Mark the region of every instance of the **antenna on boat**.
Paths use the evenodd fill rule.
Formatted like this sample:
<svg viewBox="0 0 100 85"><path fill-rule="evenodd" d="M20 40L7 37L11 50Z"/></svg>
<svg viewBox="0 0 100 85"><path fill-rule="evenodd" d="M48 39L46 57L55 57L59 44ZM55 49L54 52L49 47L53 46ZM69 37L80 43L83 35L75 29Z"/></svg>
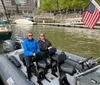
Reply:
<svg viewBox="0 0 100 85"><path fill-rule="evenodd" d="M10 24L10 23L9 19L7 15L7 11L5 6L3 0L1 0L5 13L7 19L9 24Z"/></svg>

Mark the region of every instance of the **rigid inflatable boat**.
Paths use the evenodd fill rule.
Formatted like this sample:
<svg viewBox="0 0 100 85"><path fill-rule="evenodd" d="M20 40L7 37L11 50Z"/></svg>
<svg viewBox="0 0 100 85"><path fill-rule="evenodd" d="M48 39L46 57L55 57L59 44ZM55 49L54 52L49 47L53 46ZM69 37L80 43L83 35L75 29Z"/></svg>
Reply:
<svg viewBox="0 0 100 85"><path fill-rule="evenodd" d="M56 52L52 57L53 62L51 62L50 61L51 57L50 60L48 57L47 62L51 64L52 63L52 66L47 68L46 67L46 63L42 60L34 62L32 62L32 76L30 81L28 81L27 77L26 68L24 60L23 47L22 48L23 41L19 39L19 40L14 41L8 40L4 41L3 46L4 50L6 53L5 55L0 57L0 74L2 78L5 82L6 84L11 85L29 85L33 84L38 85L100 85L100 66L98 61L100 58L93 60L92 57L86 58L82 57L66 52L62 52L61 50L57 50Z"/></svg>

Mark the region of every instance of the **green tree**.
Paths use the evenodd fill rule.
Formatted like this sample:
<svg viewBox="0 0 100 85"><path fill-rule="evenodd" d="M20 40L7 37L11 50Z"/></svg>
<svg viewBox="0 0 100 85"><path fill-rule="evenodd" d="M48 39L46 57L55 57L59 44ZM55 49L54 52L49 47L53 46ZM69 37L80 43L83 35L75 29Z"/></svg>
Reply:
<svg viewBox="0 0 100 85"><path fill-rule="evenodd" d="M100 6L100 0L96 0L96 1Z"/></svg>
<svg viewBox="0 0 100 85"><path fill-rule="evenodd" d="M44 11L51 11L56 10L56 0L41 0L41 9Z"/></svg>
<svg viewBox="0 0 100 85"><path fill-rule="evenodd" d="M90 0L41 0L41 10L44 11L51 11L65 9L75 9L73 10L78 9L83 9L83 10L87 8L90 2ZM100 5L100 0L96 0L98 4L99 3Z"/></svg>

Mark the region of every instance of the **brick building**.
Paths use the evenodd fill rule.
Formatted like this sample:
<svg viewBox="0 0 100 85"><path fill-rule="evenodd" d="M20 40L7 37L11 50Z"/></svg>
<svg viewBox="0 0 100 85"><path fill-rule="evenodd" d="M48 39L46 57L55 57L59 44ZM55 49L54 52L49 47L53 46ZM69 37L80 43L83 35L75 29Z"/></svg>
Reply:
<svg viewBox="0 0 100 85"><path fill-rule="evenodd" d="M34 9L36 8L35 3L36 5L36 1L34 0L27 0L27 4L23 5L17 5L15 4L15 0L3 0L7 11L8 12L12 14L16 14L17 12L17 8L18 6L19 13L24 14L29 14L33 13ZM3 6L2 5L1 0L0 1L0 12L4 12Z"/></svg>

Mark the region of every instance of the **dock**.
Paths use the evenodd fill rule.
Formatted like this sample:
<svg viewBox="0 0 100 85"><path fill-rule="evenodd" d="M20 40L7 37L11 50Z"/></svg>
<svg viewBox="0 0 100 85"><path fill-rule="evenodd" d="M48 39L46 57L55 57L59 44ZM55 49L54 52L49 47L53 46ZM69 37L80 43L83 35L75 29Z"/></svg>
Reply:
<svg viewBox="0 0 100 85"><path fill-rule="evenodd" d="M81 18L67 18L69 19L65 19L63 22L57 23L47 23L46 20L42 20L44 21L41 23L36 23L39 25L46 25L53 26L64 27L68 27L81 28L90 28L86 26L85 26L81 20L83 19ZM95 29L100 29L100 26L99 27L100 24L100 22L96 23L99 24L99 25L97 25L96 24Z"/></svg>
<svg viewBox="0 0 100 85"><path fill-rule="evenodd" d="M79 25L75 24L71 24L61 23L36 23L39 25L46 25L53 26L64 27L68 27L81 28L89 28L86 26L81 24ZM95 26L95 29L100 29L100 26Z"/></svg>

